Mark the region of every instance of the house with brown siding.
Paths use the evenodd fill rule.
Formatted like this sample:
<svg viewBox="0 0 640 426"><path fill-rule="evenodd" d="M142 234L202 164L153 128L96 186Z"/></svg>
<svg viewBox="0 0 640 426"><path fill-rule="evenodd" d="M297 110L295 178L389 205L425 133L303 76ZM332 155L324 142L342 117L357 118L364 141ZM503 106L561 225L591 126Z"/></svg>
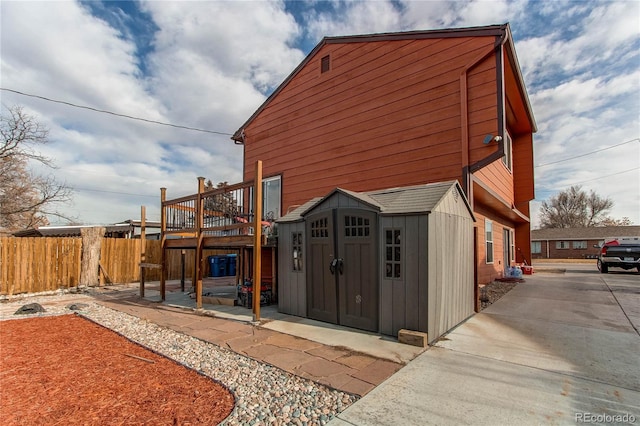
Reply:
<svg viewBox="0 0 640 426"><path fill-rule="evenodd" d="M609 226L605 227L569 228L561 228L539 229L531 231L531 250L533 259L593 259L597 258L601 246L606 239L618 237L640 237L640 226Z"/></svg>
<svg viewBox="0 0 640 426"><path fill-rule="evenodd" d="M474 214L475 266L476 283L487 283L500 276L511 263L531 262L529 202L534 198L533 163L533 136L536 126L517 58L509 24L480 27L334 37L325 37L231 138L244 146L244 180L253 180L256 160L263 161L265 215L276 219L317 197L322 197L336 188L360 192L456 180L462 188Z"/></svg>

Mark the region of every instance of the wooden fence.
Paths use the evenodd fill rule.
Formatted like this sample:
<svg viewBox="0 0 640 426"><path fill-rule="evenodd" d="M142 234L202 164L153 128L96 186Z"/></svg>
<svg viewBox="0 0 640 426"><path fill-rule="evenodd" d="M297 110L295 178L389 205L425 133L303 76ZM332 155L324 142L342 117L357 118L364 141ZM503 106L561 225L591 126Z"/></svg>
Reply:
<svg viewBox="0 0 640 426"><path fill-rule="evenodd" d="M78 286L81 270L82 239L73 237L59 238L45 237L31 238L0 237L0 295L10 295L22 293L34 293L74 287ZM100 264L106 274L101 274L101 284L138 282L140 278L140 239L103 238L101 242ZM182 274L182 259L181 250L167 250L167 265L168 279L180 279ZM146 262L159 264L161 257L161 242L156 240L146 240ZM194 268L195 250L184 250L185 276L190 281ZM145 281L159 281L161 273L160 269L147 269ZM218 250L206 250L203 257L206 261L207 256L226 253ZM208 271L207 264L204 271Z"/></svg>

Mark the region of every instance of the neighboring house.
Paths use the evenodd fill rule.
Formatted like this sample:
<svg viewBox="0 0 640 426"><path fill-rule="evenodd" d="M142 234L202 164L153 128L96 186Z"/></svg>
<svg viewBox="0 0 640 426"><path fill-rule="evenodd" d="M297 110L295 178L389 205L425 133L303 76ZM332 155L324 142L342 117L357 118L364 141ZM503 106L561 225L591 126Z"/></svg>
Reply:
<svg viewBox="0 0 640 426"><path fill-rule="evenodd" d="M41 226L36 228L18 231L12 234L17 237L80 237L82 228L105 227L105 237L112 238L140 238L140 221L128 220L122 223L107 225L83 225ZM146 239L159 239L160 231L160 223L146 221Z"/></svg>
<svg viewBox="0 0 640 426"><path fill-rule="evenodd" d="M482 27L324 38L231 138L244 146L244 181L254 179L254 165L257 160L264 161L264 214L277 218L316 197L324 196L337 187L358 192L455 180L460 183L474 215L475 261L476 283L487 283L500 276L511 263L531 260L529 203L534 197L533 164L533 136L536 126L517 58L509 24Z"/></svg>
<svg viewBox="0 0 640 426"><path fill-rule="evenodd" d="M599 252L599 248L606 238L619 237L640 237L640 226L611 226L607 227L569 228L538 229L531 231L531 250L533 259L593 259L597 258Z"/></svg>

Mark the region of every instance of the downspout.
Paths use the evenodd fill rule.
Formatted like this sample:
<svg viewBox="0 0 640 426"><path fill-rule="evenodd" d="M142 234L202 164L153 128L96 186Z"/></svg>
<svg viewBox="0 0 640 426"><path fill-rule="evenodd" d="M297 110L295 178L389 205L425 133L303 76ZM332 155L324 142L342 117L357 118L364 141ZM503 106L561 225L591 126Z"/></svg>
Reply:
<svg viewBox="0 0 640 426"><path fill-rule="evenodd" d="M462 126L462 136L463 148L462 152L464 165L462 171L463 190L472 207L473 206L472 175L475 172L500 159L505 155L504 150L504 114L503 67L502 48L509 38L505 27L504 26L501 36L497 37L493 47L491 50L481 55L465 67L460 76L461 106ZM496 79L498 99L498 135L500 138L497 144L497 150L486 157L473 164L469 164L470 151L468 121L468 107L467 76L468 72L493 53L495 53L497 65L496 70Z"/></svg>

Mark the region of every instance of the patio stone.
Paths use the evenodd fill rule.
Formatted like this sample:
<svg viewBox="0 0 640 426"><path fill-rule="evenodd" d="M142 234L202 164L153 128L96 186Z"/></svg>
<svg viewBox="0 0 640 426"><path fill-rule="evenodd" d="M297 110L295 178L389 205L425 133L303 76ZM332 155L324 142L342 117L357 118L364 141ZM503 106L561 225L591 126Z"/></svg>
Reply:
<svg viewBox="0 0 640 426"><path fill-rule="evenodd" d="M290 349L305 351L315 348L321 347L321 344L297 337L285 334L276 333L267 339L267 343L277 346Z"/></svg>
<svg viewBox="0 0 640 426"><path fill-rule="evenodd" d="M360 380L356 378L352 378L351 380L341 385L339 389L347 392L358 395L363 396L372 390L376 386L367 382Z"/></svg>
<svg viewBox="0 0 640 426"><path fill-rule="evenodd" d="M302 352L294 351L286 349L281 349L280 352L275 353L264 358L265 361L286 371L293 372L298 367L305 363L317 360L317 358Z"/></svg>
<svg viewBox="0 0 640 426"><path fill-rule="evenodd" d="M366 368L355 373L353 377L374 385L378 385L397 371L403 366L389 361L388 361L380 359L376 360Z"/></svg>
<svg viewBox="0 0 640 426"><path fill-rule="evenodd" d="M337 374L351 374L356 372L356 371L344 365L335 362L329 361L322 359L316 358L311 362L304 364L299 367L299 370L304 371L316 377L320 377L331 376Z"/></svg>
<svg viewBox="0 0 640 426"><path fill-rule="evenodd" d="M332 361L349 354L349 352L345 350L333 347L327 346L322 346L310 349L306 351L308 354L320 357L327 360Z"/></svg>
<svg viewBox="0 0 640 426"><path fill-rule="evenodd" d="M340 363L357 370L362 370L374 363L377 359L372 357L358 354L348 354L334 360L339 363Z"/></svg>

